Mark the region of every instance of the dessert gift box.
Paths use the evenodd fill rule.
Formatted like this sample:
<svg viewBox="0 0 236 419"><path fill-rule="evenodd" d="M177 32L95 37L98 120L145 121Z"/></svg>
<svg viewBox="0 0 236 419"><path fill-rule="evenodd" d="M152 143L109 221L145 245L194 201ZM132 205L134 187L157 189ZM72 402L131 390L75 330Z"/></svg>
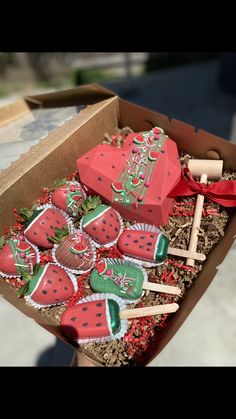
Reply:
<svg viewBox="0 0 236 419"><path fill-rule="evenodd" d="M98 85L86 85L68 90L29 97L0 109L0 127L8 127L36 110L84 106L68 121L52 130L18 159L0 173L0 206L1 210L0 225L0 235L3 234L4 226L13 224L15 220L12 212L12 208L30 207L41 194L42 188L51 186L56 180L71 174L76 170L76 160L81 157L103 141L105 133L113 134L116 127L130 126L135 132L148 131L153 126L162 127L167 135L174 141L179 149L188 153L199 159L212 159L217 153L224 162L224 170L236 170L236 146L223 139L156 112L141 107L123 100L110 91ZM148 350L143 356L143 365L147 365L162 350L177 331L208 287L217 272L217 268L223 260L232 245L236 231L236 215L234 215L222 239L208 256L198 277L191 289L186 292L178 310L170 320L168 327L158 334L158 339L154 339ZM27 305L24 299L17 298L16 293L5 281L0 278L0 292L2 296L21 311L57 337L63 340L79 350L80 354L94 365L100 365L97 360L92 358L83 347L79 347L75 342L63 336L57 324L43 315L41 311Z"/></svg>

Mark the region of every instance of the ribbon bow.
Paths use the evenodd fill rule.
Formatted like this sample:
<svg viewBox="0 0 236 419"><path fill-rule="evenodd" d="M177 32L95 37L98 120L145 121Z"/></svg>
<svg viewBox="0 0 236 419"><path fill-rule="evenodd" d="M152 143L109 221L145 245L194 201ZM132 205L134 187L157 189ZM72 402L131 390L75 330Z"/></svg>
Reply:
<svg viewBox="0 0 236 419"><path fill-rule="evenodd" d="M216 203L226 207L236 207L236 180L228 180L212 183L208 186L202 183L195 181L193 177L188 168L184 168L181 174L181 178L179 182L176 186L167 197L174 198L181 196L192 196L197 194L201 194L205 196L210 200Z"/></svg>

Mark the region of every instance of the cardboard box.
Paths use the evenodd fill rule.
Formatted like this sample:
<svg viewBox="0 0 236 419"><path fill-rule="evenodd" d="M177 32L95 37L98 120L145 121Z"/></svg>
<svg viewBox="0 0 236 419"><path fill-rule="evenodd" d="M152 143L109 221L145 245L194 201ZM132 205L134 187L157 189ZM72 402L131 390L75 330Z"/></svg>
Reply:
<svg viewBox="0 0 236 419"><path fill-rule="evenodd" d="M15 222L12 212L12 208L24 206L30 207L35 199L40 195L43 187L50 187L55 180L66 176L76 170L76 159L101 142L105 132L112 135L115 127L131 126L135 131L149 130L152 125L161 126L176 143L178 148L202 159L211 157L211 152L216 151L224 161L224 170L236 170L236 146L216 136L200 130L196 131L192 126L120 99L113 93L97 85L88 85L65 91L31 97L0 109L0 125L2 126L18 118L38 106L48 107L86 105L88 106L72 119L54 131L23 155L7 169L0 174L0 206L1 210L0 227L0 234L2 234L4 226ZM211 282L216 274L218 265L222 262L233 242L236 231L236 216L235 214L222 239L207 258L202 270L192 288L186 293L178 311L174 314L169 323L169 327L162 331L153 342L143 357L143 365L149 364L166 345L180 327ZM57 324L47 318L40 312L26 305L25 301L17 298L14 289L0 279L0 293L12 304L43 327L61 339L78 349L95 365L100 365L97 361L93 359L80 347L62 335Z"/></svg>

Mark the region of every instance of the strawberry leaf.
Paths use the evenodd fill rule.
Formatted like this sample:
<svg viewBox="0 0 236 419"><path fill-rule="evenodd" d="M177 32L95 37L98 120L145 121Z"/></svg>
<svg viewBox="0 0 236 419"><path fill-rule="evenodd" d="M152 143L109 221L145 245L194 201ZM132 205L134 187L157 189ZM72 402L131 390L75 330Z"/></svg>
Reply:
<svg viewBox="0 0 236 419"><path fill-rule="evenodd" d="M29 282L25 282L27 283L25 284L21 287L19 289L17 292L17 297L20 297L26 295L29 290Z"/></svg>
<svg viewBox="0 0 236 419"><path fill-rule="evenodd" d="M21 268L19 268L19 272L23 280L28 282L31 278L31 276L28 271L25 270Z"/></svg>
<svg viewBox="0 0 236 419"><path fill-rule="evenodd" d="M40 263L36 263L33 268L33 276L36 275L41 265Z"/></svg>
<svg viewBox="0 0 236 419"><path fill-rule="evenodd" d="M85 214L86 214L90 212L102 204L101 200L99 196L95 195L96 196L90 196L86 198L83 202L82 206L81 207L84 213Z"/></svg>
<svg viewBox="0 0 236 419"><path fill-rule="evenodd" d="M3 247L5 242L4 236L1 236L0 239L0 251Z"/></svg>
<svg viewBox="0 0 236 419"><path fill-rule="evenodd" d="M31 217L33 213L32 209L30 209L23 207L16 211L17 214L26 221L28 221L30 217Z"/></svg>
<svg viewBox="0 0 236 419"><path fill-rule="evenodd" d="M50 191L52 191L60 187L61 186L63 186L66 182L66 178L61 178L63 179L58 180L53 183L52 188L50 188Z"/></svg>

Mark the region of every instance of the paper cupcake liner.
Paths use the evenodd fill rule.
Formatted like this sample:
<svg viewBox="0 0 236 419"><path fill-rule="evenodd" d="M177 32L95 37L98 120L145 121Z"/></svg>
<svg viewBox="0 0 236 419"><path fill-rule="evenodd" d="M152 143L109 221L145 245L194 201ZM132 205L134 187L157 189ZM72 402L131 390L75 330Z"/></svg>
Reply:
<svg viewBox="0 0 236 419"><path fill-rule="evenodd" d="M40 253L38 247L34 244L30 242L25 237L25 240L24 241L30 245L34 250L36 255L36 263L40 263ZM0 270L0 274L2 277L9 278L21 278L21 275L20 274L16 275L10 275L6 274L1 271Z"/></svg>
<svg viewBox="0 0 236 419"><path fill-rule="evenodd" d="M108 248L112 246L117 243L118 240L120 235L121 235L124 229L124 225L123 220L118 211L117 211L113 209L116 213L119 219L120 223L120 231L116 239L111 242L110 242L106 244L101 244L97 242L91 237L90 237L96 247L96 248L105 247L103 248ZM84 217L82 217L80 221L80 230L84 231L83 230L82 226Z"/></svg>
<svg viewBox="0 0 236 419"><path fill-rule="evenodd" d="M76 339L77 343L82 344L95 342L99 343L113 341L111 340L116 340L121 338L124 336L128 329L128 320L124 319L126 320L120 320L121 327L119 332L117 334L106 337L93 338L83 339ZM121 311L125 309L126 307L124 300L114 294L108 293L95 293L91 295L82 299L80 299L76 305L83 303L104 299L112 299L116 301L119 306L120 310Z"/></svg>
<svg viewBox="0 0 236 419"><path fill-rule="evenodd" d="M76 230L75 233L80 233L84 234L87 239L88 239L91 246L92 251L93 255L92 260L92 265L89 269L85 270L78 270L70 268L67 267L61 264L57 259L55 254L57 249L60 245L61 244L55 244L52 249L52 253L51 254L53 259L55 263L66 271L69 272L76 274L83 274L88 272L92 269L93 269L96 259L96 248L93 241L91 239L86 233L80 230Z"/></svg>
<svg viewBox="0 0 236 419"><path fill-rule="evenodd" d="M145 269L141 266L137 264L130 261L127 261L123 259L113 258L102 258L101 260L105 261L110 264L118 266L116 265L118 265L134 267L138 268L142 273L144 277L144 283L148 282L148 275ZM134 304L138 303L145 293L145 291L144 289L140 297L141 298L135 299L137 300L132 299L128 299L120 297L118 298L122 298L125 302L127 304Z"/></svg>
<svg viewBox="0 0 236 419"><path fill-rule="evenodd" d="M31 297L26 295L24 298L28 304L29 304L34 307L34 308L38 310L39 309L44 308L61 305L67 302L71 297L67 300L65 301L52 304L44 305L39 304L34 301ZM71 273L69 272L67 272L68 276L69 276L74 287L74 293L78 290L78 286L76 277Z"/></svg>

